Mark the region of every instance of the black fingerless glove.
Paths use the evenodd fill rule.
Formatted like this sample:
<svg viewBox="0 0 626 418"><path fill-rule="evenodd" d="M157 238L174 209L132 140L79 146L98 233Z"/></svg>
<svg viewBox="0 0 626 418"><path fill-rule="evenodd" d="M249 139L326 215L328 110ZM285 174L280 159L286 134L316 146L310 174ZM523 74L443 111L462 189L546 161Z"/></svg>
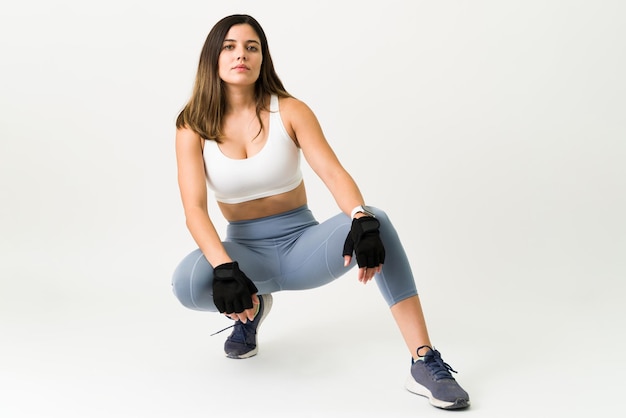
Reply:
<svg viewBox="0 0 626 418"><path fill-rule="evenodd" d="M213 300L220 313L240 313L253 307L252 299L252 295L258 292L258 290L252 281L240 270L237 262L231 262L222 264L214 268L213 295Z"/></svg>
<svg viewBox="0 0 626 418"><path fill-rule="evenodd" d="M347 255L351 256L354 250L359 268L362 267L372 268L384 263L385 255L385 250L379 235L380 222L374 217L369 216L365 216L357 219L353 219L350 231L345 241L343 255Z"/></svg>

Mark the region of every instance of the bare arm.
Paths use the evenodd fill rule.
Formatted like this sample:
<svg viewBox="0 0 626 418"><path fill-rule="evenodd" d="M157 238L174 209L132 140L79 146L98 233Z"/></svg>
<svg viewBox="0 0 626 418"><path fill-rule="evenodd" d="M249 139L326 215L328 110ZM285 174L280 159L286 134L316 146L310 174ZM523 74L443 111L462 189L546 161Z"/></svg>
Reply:
<svg viewBox="0 0 626 418"><path fill-rule="evenodd" d="M288 124L290 125L308 163L328 188L339 207L343 212L349 215L356 206L364 204L364 199L356 183L350 175L341 164L336 155L328 143L316 117L309 107L304 103L294 99L288 99L285 108L288 118Z"/></svg>
<svg viewBox="0 0 626 418"><path fill-rule="evenodd" d="M287 99L286 107L290 126L298 142L307 161L316 174L320 177L331 193L341 210L350 216L351 212L356 206L364 204L364 199L355 181L341 164L336 155L328 143L317 119L313 112L303 103L294 99ZM359 281L365 284L373 278L376 273L381 271L382 263L374 268L360 267L357 276ZM346 266L350 263L352 256L346 255L343 262ZM356 214L355 219L364 215Z"/></svg>
<svg viewBox="0 0 626 418"><path fill-rule="evenodd" d="M210 264L214 267L233 261L227 253L217 232L208 214L206 181L202 153L202 140L198 134L186 128L177 129L176 138L176 150L178 173L178 180L187 226L192 236ZM247 309L240 313L234 313L227 315L233 319L238 319L244 322L254 319L255 311L254 305L252 309ZM254 294L251 299L255 305L259 303L258 296Z"/></svg>
<svg viewBox="0 0 626 418"><path fill-rule="evenodd" d="M178 172L178 182L186 220L186 224L193 238L211 265L215 266L232 261L226 252L219 236L208 214L207 201L207 193L203 158L202 153L202 140L199 135L187 128L181 128L176 131L176 152Z"/></svg>

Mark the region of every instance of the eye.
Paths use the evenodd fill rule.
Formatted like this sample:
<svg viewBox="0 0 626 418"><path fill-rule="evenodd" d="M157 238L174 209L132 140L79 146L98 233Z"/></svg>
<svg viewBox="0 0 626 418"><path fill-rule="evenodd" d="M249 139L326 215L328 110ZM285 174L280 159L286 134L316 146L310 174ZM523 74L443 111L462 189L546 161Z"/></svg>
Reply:
<svg viewBox="0 0 626 418"><path fill-rule="evenodd" d="M234 49L234 45L230 44L228 44L223 46L223 50L230 50Z"/></svg>
<svg viewBox="0 0 626 418"><path fill-rule="evenodd" d="M251 45L247 47L247 50L253 52L257 52L258 50L259 49L255 46Z"/></svg>

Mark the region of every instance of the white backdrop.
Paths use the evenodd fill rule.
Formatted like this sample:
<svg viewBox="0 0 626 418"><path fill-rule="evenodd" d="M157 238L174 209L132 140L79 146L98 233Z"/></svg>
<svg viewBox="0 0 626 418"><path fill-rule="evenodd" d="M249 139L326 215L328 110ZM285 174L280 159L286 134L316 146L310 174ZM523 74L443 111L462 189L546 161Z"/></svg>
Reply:
<svg viewBox="0 0 626 418"><path fill-rule="evenodd" d="M175 118L190 93L201 46L213 23L229 13L252 14L266 30L275 66L288 90L314 109L332 146L359 184L368 203L387 209L399 230L414 268L432 336L473 397L472 412L496 416L522 400L536 414L568 405L583 391L589 395L576 408L597 411L596 399L622 398L615 386L601 386L624 370L624 279L626 275L626 81L625 3L618 1L314 1L120 1L98 2L29 0L0 6L0 325L0 416L169 416L186 404L185 416L206 416L203 402L192 403L184 382L202 382L214 391L224 386L200 369L194 377L185 374L201 361L204 368L219 354L221 342L206 336L225 322L181 308L170 293L169 278L177 262L195 246L185 228L177 187L173 143ZM374 361L369 354L382 353L375 361L405 370L408 356L375 288L358 286L352 272L336 284L306 293L277 295L276 319L267 322L268 345L280 352L279 364L298 367L289 350L279 351L295 334L300 341L297 358L328 357L367 383L353 363ZM292 399L316 378L319 397L306 416L329 416L349 411L379 411L362 390L380 391L389 381L350 392L362 410L331 395L333 384L346 388L340 377L314 374L325 367L323 361L315 369L281 377L299 382ZM321 221L338 211L329 194L305 166L311 208ZM292 416L294 404L275 401L274 416ZM226 402L212 407L226 410L230 395L212 393ZM313 344L325 334L333 344ZM394 416L411 416L401 405ZM248 363L262 368L262 355ZM235 381L238 373L219 363ZM555 390L555 380L569 385ZM384 416L391 407L377 406ZM423 401L410 398L416 409Z"/></svg>

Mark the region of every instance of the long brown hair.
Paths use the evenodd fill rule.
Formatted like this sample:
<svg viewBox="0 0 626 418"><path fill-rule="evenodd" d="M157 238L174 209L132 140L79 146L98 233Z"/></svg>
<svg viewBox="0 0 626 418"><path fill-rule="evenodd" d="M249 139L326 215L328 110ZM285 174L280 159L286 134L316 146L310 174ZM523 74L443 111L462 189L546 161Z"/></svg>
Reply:
<svg viewBox="0 0 626 418"><path fill-rule="evenodd" d="M218 67L218 61L225 37L232 26L239 24L248 24L253 28L260 39L262 55L260 74L255 84L256 114L263 130L260 114L265 108L265 98L270 94L275 94L281 97L291 97L284 87L274 68L265 33L259 23L252 17L248 15L237 14L225 17L216 23L209 33L201 51L195 83L190 99L178 116L176 122L176 128L187 127L199 134L202 138L214 140L219 143L223 137L222 129L222 118L225 112L226 102L223 83L219 76Z"/></svg>

